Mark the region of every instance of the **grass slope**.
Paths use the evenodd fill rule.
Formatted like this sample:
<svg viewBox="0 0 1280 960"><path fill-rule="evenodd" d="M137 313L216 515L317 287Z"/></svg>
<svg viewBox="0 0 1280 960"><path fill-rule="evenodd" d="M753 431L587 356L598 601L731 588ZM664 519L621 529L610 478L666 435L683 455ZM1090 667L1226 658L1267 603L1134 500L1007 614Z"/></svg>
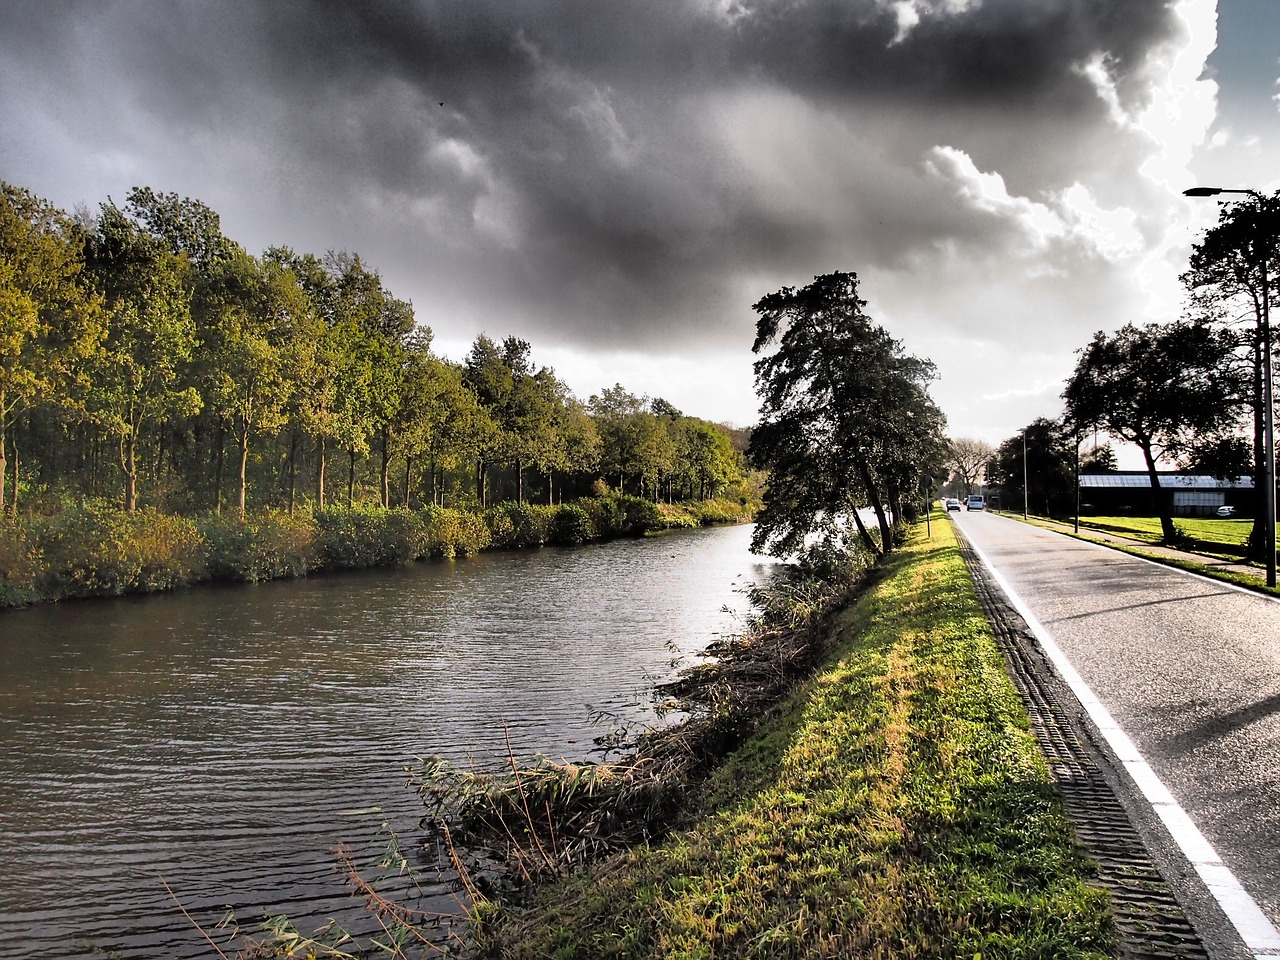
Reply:
<svg viewBox="0 0 1280 960"><path fill-rule="evenodd" d="M528 909L480 911L479 953L507 957L815 958L820 957L1076 958L1108 956L1112 937L1106 893L1087 884L1092 871L1076 847L947 523L936 523L931 542L919 535L886 563L878 582L836 620L841 642L831 662L799 693L781 719L770 723L713 777L689 827L659 845L644 847L539 893Z"/></svg>

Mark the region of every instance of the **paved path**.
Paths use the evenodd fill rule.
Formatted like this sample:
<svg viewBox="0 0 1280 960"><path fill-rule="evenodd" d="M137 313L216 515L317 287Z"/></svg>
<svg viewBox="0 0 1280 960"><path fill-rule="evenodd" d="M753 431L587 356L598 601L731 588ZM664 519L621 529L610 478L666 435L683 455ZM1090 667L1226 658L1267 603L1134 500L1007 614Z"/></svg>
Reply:
<svg viewBox="0 0 1280 960"><path fill-rule="evenodd" d="M1218 897L1240 938L1232 942L1231 926L1207 936L1219 943L1218 956L1280 958L1280 761L1280 602L996 515L967 513L952 517L1009 591L1043 644L1061 649L1063 673L1079 675L1078 693L1127 771L1181 846L1199 879Z"/></svg>

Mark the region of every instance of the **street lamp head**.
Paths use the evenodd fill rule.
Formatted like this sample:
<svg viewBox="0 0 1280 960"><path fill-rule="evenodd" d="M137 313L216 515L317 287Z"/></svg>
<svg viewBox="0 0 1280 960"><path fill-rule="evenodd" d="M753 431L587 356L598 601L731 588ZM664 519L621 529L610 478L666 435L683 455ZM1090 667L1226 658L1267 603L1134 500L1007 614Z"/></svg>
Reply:
<svg viewBox="0 0 1280 960"><path fill-rule="evenodd" d="M1189 197L1209 197L1218 195L1225 191L1220 188L1199 186L1201 187L1193 187L1183 191L1183 195Z"/></svg>

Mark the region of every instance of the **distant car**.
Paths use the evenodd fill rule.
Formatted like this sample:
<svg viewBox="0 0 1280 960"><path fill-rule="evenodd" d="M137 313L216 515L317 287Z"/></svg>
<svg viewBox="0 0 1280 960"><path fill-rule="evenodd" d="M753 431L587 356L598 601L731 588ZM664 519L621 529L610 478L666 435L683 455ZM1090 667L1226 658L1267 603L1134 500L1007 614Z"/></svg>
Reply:
<svg viewBox="0 0 1280 960"><path fill-rule="evenodd" d="M1216 514L1220 518L1229 518L1235 515L1235 507L1223 505L1217 509Z"/></svg>
<svg viewBox="0 0 1280 960"><path fill-rule="evenodd" d="M945 506L947 511L961 511L962 506L959 500L955 498L947 498L945 501Z"/></svg>
<svg viewBox="0 0 1280 960"><path fill-rule="evenodd" d="M966 509L972 511L976 510L980 511L985 509L985 498L981 495L970 495L967 500Z"/></svg>

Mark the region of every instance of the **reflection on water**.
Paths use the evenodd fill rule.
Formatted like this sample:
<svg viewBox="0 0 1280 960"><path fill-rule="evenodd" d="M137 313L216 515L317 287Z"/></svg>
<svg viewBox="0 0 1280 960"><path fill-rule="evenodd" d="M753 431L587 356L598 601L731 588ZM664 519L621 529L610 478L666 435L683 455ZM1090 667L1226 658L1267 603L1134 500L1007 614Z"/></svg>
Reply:
<svg viewBox="0 0 1280 960"><path fill-rule="evenodd" d="M439 755L491 766L505 754L507 736L520 755L584 756L604 729L593 712L645 720L652 679L670 676L672 657L701 649L721 631L732 631L746 602L740 591L767 570L748 550L750 527L734 527L577 548L482 556L463 561L243 587L208 587L171 595L50 606L0 614L0 915L0 954L55 958L89 952L85 941L135 957L204 955L208 950L165 893L164 882L203 924L215 923L231 905L243 923L284 909L309 931L327 916L354 917L331 854L338 841L352 842L366 856L382 847L377 832L383 818L410 840L421 811L401 772L416 756Z"/></svg>

